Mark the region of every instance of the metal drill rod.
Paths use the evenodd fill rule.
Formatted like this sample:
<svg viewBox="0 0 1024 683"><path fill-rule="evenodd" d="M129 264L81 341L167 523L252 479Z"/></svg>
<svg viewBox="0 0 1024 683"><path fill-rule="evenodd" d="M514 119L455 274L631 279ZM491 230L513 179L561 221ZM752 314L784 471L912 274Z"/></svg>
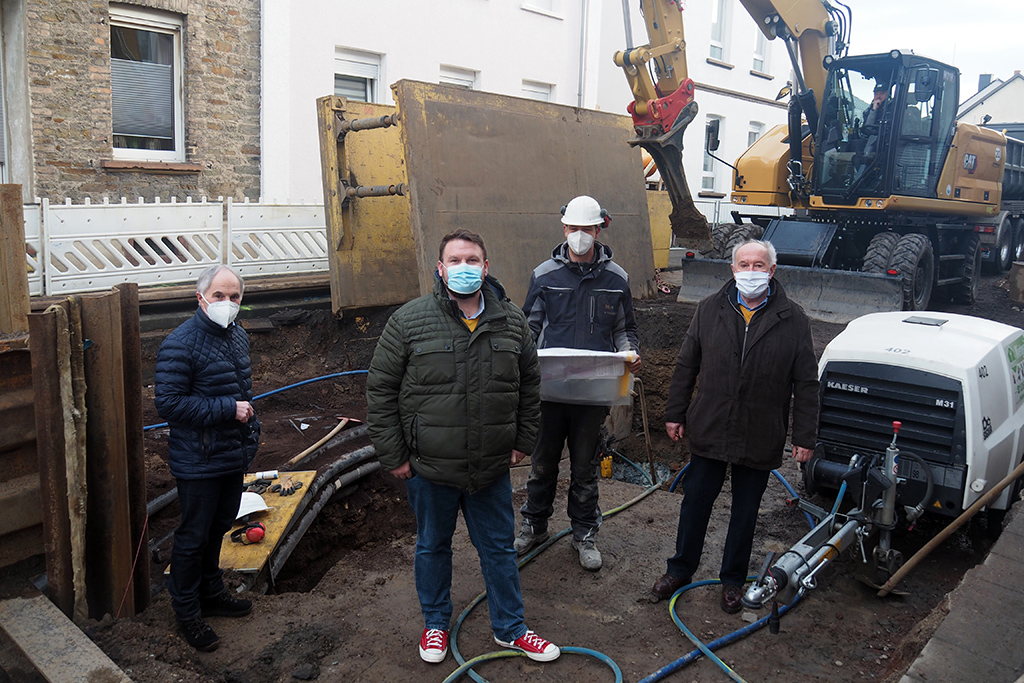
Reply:
<svg viewBox="0 0 1024 683"><path fill-rule="evenodd" d="M339 133L356 132L366 130L381 128L386 128L398 124L400 117L396 112L395 114L385 115L379 117L349 120L342 120L338 125Z"/></svg>
<svg viewBox="0 0 1024 683"><path fill-rule="evenodd" d="M352 198L377 197L399 195L404 196L406 189L406 183L397 183L399 184L374 186L362 186L348 187L345 192L347 198Z"/></svg>

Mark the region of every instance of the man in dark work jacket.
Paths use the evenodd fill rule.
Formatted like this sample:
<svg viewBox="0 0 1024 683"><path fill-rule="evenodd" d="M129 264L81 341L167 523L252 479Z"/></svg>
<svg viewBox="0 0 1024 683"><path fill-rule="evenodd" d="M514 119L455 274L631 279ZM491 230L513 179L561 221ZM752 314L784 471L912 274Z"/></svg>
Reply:
<svg viewBox="0 0 1024 683"><path fill-rule="evenodd" d="M727 466L731 466L732 502L728 532L719 577L722 583L721 609L731 614L740 611L743 585L747 574L759 506L771 471L781 465L793 401L793 456L800 462L809 461L815 444L818 403L817 371L809 320L800 307L788 299L782 286L772 278L776 267L775 248L768 242L749 241L734 248L732 267L734 278L719 291L700 302L681 346L666 405L666 431L674 442L687 435L692 456L683 480L684 495L680 511L675 553L667 562L667 572L651 588L654 598L665 599L691 580L699 565L712 507L724 483Z"/></svg>

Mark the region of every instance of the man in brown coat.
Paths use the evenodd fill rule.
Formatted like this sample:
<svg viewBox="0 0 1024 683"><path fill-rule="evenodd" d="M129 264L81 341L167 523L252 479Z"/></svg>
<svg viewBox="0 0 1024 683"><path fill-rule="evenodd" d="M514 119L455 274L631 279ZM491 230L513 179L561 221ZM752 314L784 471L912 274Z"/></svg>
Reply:
<svg viewBox="0 0 1024 683"><path fill-rule="evenodd" d="M758 510L771 470L781 465L793 401L793 456L801 463L810 459L815 444L818 398L816 363L808 318L799 306L788 299L781 285L772 279L776 266L775 248L768 242L749 241L734 248L732 267L734 278L719 291L700 302L682 344L668 394L665 417L667 434L674 442L688 435L691 459L683 479L684 495L680 510L675 553L667 562L667 572L652 587L654 598L665 599L691 580L699 565L712 507L724 483L727 466L731 466L732 498L730 521L719 577L722 583L722 609L731 614L741 610L740 601L750 559Z"/></svg>

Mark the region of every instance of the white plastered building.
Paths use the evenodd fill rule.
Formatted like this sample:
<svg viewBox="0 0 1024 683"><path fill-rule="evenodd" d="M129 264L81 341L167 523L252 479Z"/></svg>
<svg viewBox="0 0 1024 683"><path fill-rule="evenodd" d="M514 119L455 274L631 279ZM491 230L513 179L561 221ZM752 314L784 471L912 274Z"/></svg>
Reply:
<svg viewBox="0 0 1024 683"><path fill-rule="evenodd" d="M582 0L446 0L428 3L404 0L388 3L372 3L349 0L302 0L283 2L267 0L263 3L262 144L262 197L268 201L322 201L315 99L332 93L392 105L390 84L401 79L446 83L496 93L624 114L632 97L624 76L613 61L614 52L627 46L623 7L628 5L634 46L648 42L637 2ZM685 134L684 167L693 194L729 193L731 170L703 154L704 126L709 118L721 118L721 146L717 155L732 163L755 137L786 120L785 102L774 99L789 79L790 67L782 41L765 41L738 0L714 0L684 5L689 75L697 83L696 98L701 112Z"/></svg>

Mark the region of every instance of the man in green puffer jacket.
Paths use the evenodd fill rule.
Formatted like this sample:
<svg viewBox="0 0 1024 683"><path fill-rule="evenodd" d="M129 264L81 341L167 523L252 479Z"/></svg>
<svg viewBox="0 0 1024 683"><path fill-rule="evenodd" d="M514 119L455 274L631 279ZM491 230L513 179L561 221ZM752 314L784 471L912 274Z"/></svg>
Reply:
<svg viewBox="0 0 1024 683"><path fill-rule="evenodd" d="M487 275L488 262L482 237L460 229L442 238L434 291L403 306L389 320L378 342L367 378L368 430L382 466L406 484L409 500L416 517L418 534L415 558L416 586L425 622L418 649L422 660L436 664L446 659L451 615L452 537L460 508L481 562L495 642L522 652L535 661L550 661L560 656L559 648L525 627L517 561L509 468L532 451L538 433L540 372L535 345L522 311L508 300L499 281Z"/></svg>

